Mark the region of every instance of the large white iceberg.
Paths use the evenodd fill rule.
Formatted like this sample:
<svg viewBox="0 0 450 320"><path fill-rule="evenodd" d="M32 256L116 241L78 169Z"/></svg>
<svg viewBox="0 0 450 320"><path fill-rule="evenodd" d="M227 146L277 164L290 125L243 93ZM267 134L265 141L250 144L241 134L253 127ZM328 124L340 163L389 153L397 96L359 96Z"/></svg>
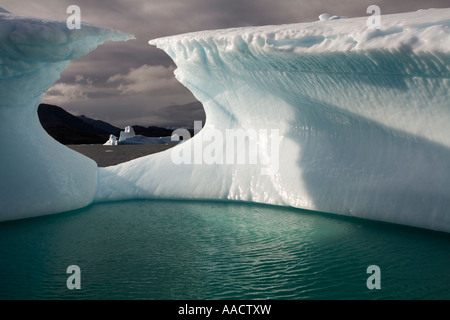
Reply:
<svg viewBox="0 0 450 320"><path fill-rule="evenodd" d="M19 210L30 216L60 211L94 201L105 201L144 198L232 200L257 202L315 210L450 232L450 113L449 100L450 78L450 9L432 9L417 12L382 16L381 29L367 29L367 17L348 19L323 19L315 23L245 28L202 32L158 39L150 42L168 53L177 65L176 76L203 103L207 117L205 128L191 139L167 151L111 167L98 169L98 180L94 181L97 171L88 160L85 167L80 166L86 159L74 160L74 179L89 180L87 191L78 191L71 186L84 186L79 182L73 183L65 172L67 165L59 165L57 146L49 143L45 152L33 145L35 135L42 134L36 123L30 127L24 120L35 116L30 112L20 114L20 99L37 96L36 101L54 80L24 83L19 81L21 95L13 94L15 81L12 74L5 80L8 70L13 71L29 61L13 55L14 61L2 60L2 79L9 87L7 94L15 98L14 108L1 107L9 112L8 117L2 116L2 126L8 129L8 121L27 129L24 147L12 142L4 150L10 159L1 160L2 189L8 192L0 197L9 203L6 210L1 207L1 220L24 217ZM37 172L44 161L40 159L47 159L45 175L54 177L47 185L60 191L56 194L33 189L23 191L26 179L37 185L45 181ZM39 58L41 50L48 56L51 50L44 46L34 47L24 46ZM40 164L33 167L26 153L30 151ZM65 191L64 206L53 206ZM33 43L33 39L17 36L24 43ZM2 28L3 37L15 32ZM246 137L240 142L236 141L239 132ZM61 72L47 66L46 72ZM241 153L246 156L245 162L238 159ZM39 211L34 208L44 202ZM24 197L33 197L23 203ZM229 157L230 151L238 155ZM14 50L12 45L6 52Z"/></svg>
<svg viewBox="0 0 450 320"><path fill-rule="evenodd" d="M367 17L278 26L254 27L193 33L154 40L150 42L167 52L177 65L176 76L203 103L207 117L205 128L192 139L167 152L116 166L100 169L97 201L137 198L154 198L211 199L250 201L308 209L446 231L450 229L450 9L432 9L417 12L382 16L381 30L367 28ZM279 135L279 163L240 164L231 162L207 164L200 151L205 156L217 130L224 132L231 129L247 132L264 130ZM192 155L191 164L177 160L184 154ZM272 169L272 174L263 174L261 167Z"/></svg>
<svg viewBox="0 0 450 320"><path fill-rule="evenodd" d="M0 220L9 220L42 215L76 209L90 204L93 200L97 185L97 166L94 161L62 145L49 136L42 127L38 118L37 109L45 91L53 85L70 60L78 58L88 53L106 40L126 40L132 38L127 34L86 24L81 24L81 30L69 30L65 21L53 21L23 17L7 13L7 10L0 10L0 131L1 141L0 170Z"/></svg>

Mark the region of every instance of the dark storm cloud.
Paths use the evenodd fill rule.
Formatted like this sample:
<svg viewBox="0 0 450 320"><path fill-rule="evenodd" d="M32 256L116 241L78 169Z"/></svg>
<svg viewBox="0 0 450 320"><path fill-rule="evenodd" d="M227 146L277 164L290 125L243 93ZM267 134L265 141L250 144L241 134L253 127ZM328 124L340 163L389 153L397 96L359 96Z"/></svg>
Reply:
<svg viewBox="0 0 450 320"><path fill-rule="evenodd" d="M315 0L153 0L2 0L0 5L13 13L50 19L65 20L69 16L66 12L68 5L78 5L81 9L81 17L83 22L116 29L135 35L136 39L122 43L106 43L84 57L71 62L59 81L46 97L46 102L58 104L72 112L110 121L121 127L132 124L148 125L161 124L186 126L186 119L196 119L203 116L198 104L190 92L175 81L172 75L173 63L164 52L148 45L149 39L201 30L260 25L293 23L315 21L321 13L353 17L366 15L366 8L370 5L375 4L381 7L382 14L404 12L433 7L449 7L449 0L374 1L370 0ZM118 81L108 81L112 77ZM172 81L166 77L172 77Z"/></svg>

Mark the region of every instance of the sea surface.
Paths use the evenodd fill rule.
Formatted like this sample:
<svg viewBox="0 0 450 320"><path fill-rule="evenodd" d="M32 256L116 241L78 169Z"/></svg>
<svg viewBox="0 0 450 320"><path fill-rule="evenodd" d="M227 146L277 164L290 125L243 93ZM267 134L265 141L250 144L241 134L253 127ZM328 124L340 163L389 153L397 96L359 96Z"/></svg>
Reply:
<svg viewBox="0 0 450 320"><path fill-rule="evenodd" d="M159 300L214 299L450 299L450 234L295 209L242 203L167 201L153 201L131 201L91 205L83 209L55 215L10 222L0 223L0 299L155 299ZM74 265L79 267L79 272L67 273L67 268ZM368 273L368 267L376 265L380 272ZM369 289L368 283L380 285L380 289ZM80 289L68 289L68 285L80 284Z"/></svg>

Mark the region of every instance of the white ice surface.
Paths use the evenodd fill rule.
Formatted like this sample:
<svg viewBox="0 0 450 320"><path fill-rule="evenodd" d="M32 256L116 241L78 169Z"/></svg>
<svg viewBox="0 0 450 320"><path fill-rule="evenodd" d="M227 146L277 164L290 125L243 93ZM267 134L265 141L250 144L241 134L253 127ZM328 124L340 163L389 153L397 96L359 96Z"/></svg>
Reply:
<svg viewBox="0 0 450 320"><path fill-rule="evenodd" d="M90 204L93 200L97 185L97 166L94 161L62 145L49 136L42 127L38 118L37 109L45 91L53 85L69 61L83 56L107 40L128 40L130 36L117 31L100 28L85 24L81 25L81 30L69 30L65 21L53 21L24 17L6 13L0 12L0 122L1 151L0 158L0 221L17 219L61 212L76 209Z"/></svg>

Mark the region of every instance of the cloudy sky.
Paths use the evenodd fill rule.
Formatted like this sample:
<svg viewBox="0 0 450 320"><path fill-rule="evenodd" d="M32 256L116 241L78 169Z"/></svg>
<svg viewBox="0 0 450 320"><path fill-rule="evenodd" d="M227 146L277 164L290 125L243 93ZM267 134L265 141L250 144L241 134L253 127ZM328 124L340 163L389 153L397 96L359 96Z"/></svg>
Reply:
<svg viewBox="0 0 450 320"><path fill-rule="evenodd" d="M46 94L44 102L59 105L71 113L107 121L122 128L127 125L154 125L176 127L192 127L193 120L202 120L204 116L202 107L188 90L177 82L173 74L175 67L170 58L163 52L147 44L150 39L200 30L248 26L308 22L317 20L321 13L351 17L366 16L367 6L374 4L380 6L382 14L405 12L428 8L450 7L450 0L314 0L115 0L0 0L0 6L16 14L60 20L65 20L70 16L66 12L68 5L78 5L81 9L81 21L101 26L116 29L135 35L136 40L120 43L108 42L86 56L71 62L58 81Z"/></svg>

